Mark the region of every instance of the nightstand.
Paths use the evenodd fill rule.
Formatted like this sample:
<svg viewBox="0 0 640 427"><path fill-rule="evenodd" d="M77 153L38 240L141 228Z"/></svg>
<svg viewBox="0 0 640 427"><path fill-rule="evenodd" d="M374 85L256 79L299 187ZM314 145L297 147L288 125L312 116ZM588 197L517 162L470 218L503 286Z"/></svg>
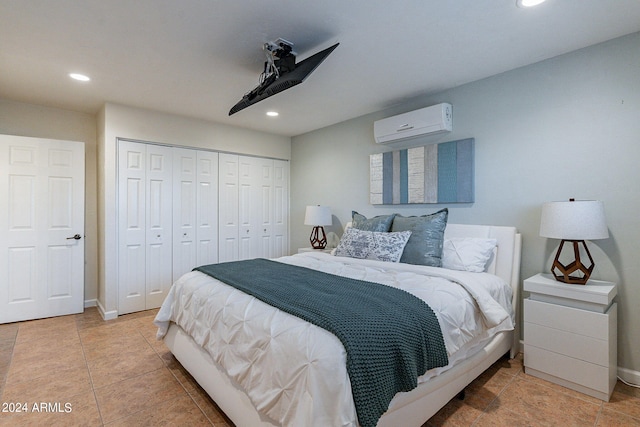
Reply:
<svg viewBox="0 0 640 427"><path fill-rule="evenodd" d="M333 249L315 249L311 247L307 247L305 248L300 248L298 249L298 253L309 252L319 252L328 253L330 254Z"/></svg>
<svg viewBox="0 0 640 427"><path fill-rule="evenodd" d="M612 301L617 293L616 283L594 280L589 280L586 285L571 285L556 281L551 274L539 274L524 280L524 291L530 292L530 297L524 300L524 364L526 373L603 400L608 401L616 383L617 375L617 304Z"/></svg>

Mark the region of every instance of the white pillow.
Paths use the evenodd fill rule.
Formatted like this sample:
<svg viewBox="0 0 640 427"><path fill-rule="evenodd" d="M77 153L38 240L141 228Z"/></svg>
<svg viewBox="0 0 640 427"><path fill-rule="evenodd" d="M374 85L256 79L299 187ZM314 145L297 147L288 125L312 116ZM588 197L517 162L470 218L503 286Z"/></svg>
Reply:
<svg viewBox="0 0 640 427"><path fill-rule="evenodd" d="M487 264L491 258L496 247L497 243L497 239L473 238L453 238L444 240L443 248L442 267L448 269L473 272L484 272Z"/></svg>
<svg viewBox="0 0 640 427"><path fill-rule="evenodd" d="M367 259L394 262L399 262L404 249L411 234L411 231L395 232L378 232L366 231L353 228L347 228L335 251L335 256L339 256L363 259Z"/></svg>

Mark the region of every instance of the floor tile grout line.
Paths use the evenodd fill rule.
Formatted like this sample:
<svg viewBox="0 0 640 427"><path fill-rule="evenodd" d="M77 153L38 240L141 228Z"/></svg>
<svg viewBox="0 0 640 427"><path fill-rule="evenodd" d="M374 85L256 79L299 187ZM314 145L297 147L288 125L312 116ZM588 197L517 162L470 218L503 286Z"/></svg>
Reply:
<svg viewBox="0 0 640 427"><path fill-rule="evenodd" d="M151 372L159 371L162 369L166 369L167 371L180 386L188 397L189 397L202 413L205 418L213 425L202 409L192 397L173 373L166 365L162 359L161 355L156 350L148 341L144 335L140 330L139 324L134 327L136 332L140 334L145 341L151 348L156 356L159 358L163 366L155 370L136 375L126 379L110 384L97 388L93 388L95 398L101 416L102 426L106 425L101 413L97 397L95 394L96 390L115 384L145 375ZM109 423L124 419L144 411L147 409L142 409L113 420L110 420ZM171 397L164 401L158 403L159 406L173 399L175 397ZM134 318L126 321L136 321L138 318ZM87 369L91 370L88 367L88 360L87 363Z"/></svg>
<svg viewBox="0 0 640 427"><path fill-rule="evenodd" d="M93 386L94 390L100 390L104 388L109 387L122 382L141 377L142 376L146 375L152 372L160 371L162 369L166 368L166 367L163 362L162 367L138 374L136 374L130 377L117 381L97 387ZM88 367L89 371L91 370Z"/></svg>
<svg viewBox="0 0 640 427"><path fill-rule="evenodd" d="M186 389L185 385L181 382L172 370L168 368L168 367L161 355L158 351L155 346L150 343L149 342L146 336L142 335L146 340L163 362L165 366L174 378L183 389L192 401L212 426L216 426L213 420L211 420L207 414L201 406L196 400L190 391ZM179 362L176 358L176 362L180 363Z"/></svg>
<svg viewBox="0 0 640 427"><path fill-rule="evenodd" d="M488 414L488 410L496 400L498 400L504 392L515 380L517 376L517 373L509 376L511 377L509 380L491 400L482 411L480 415L471 423L471 427L477 425L482 417ZM492 374L495 375L499 370Z"/></svg>
<svg viewBox="0 0 640 427"><path fill-rule="evenodd" d="M639 425L640 423L640 416L637 417L627 412L621 411L611 407L606 407L605 409L605 404L608 402L602 402L602 407L601 411L607 410L608 411L615 412L616 414L620 414L628 417L638 421Z"/></svg>
<svg viewBox="0 0 640 427"><path fill-rule="evenodd" d="M150 344L153 349L163 362L164 368L168 370L171 375L177 382L192 401L200 411L202 414L209 422L213 427L215 424L208 416L202 407L198 403L195 399L193 395L187 390L185 386L178 378L175 374L167 365L162 357L154 346ZM176 362L180 363L179 362L176 358ZM145 338L146 341L146 337Z"/></svg>
<svg viewBox="0 0 640 427"><path fill-rule="evenodd" d="M169 370L170 373L182 388L188 396L200 411L204 417L208 420L211 425L213 426L215 425L211 419L209 418L204 410L198 403L195 399L193 395L191 394L177 377L172 370L165 366L165 368Z"/></svg>
<svg viewBox="0 0 640 427"><path fill-rule="evenodd" d="M603 404L602 402L597 413L595 419L593 426L596 427L598 426L598 424L600 417L602 413L603 408Z"/></svg>
<svg viewBox="0 0 640 427"><path fill-rule="evenodd" d="M14 336L13 342L10 349L10 353L9 360L5 369L4 376L0 385L0 399L2 399L4 395L4 392L6 388L6 384L8 380L10 370L13 360L14 351L18 333L19 331L19 327L17 327L16 332Z"/></svg>
<svg viewBox="0 0 640 427"><path fill-rule="evenodd" d="M115 422L132 416L139 413L143 412L149 408L146 408L139 410L115 419L110 420L106 425L102 419L102 425L104 426ZM125 381L135 378L137 378L143 375L162 370L166 368L173 377L173 373L165 366L152 371L119 381L106 386L100 387L101 388L107 387ZM159 402L153 406L158 406L163 405L172 400L176 398L173 396ZM183 389L187 395L191 398L190 394L184 388L174 375L174 378ZM203 414L208 421L208 418L203 412ZM202 411L195 401L194 401L200 410ZM98 406L99 409L99 403Z"/></svg>
<svg viewBox="0 0 640 427"><path fill-rule="evenodd" d="M88 362L86 355L84 342L80 334L80 330L78 329L78 325L76 320L76 331L78 335L80 342L82 350L83 358L85 363L85 367L87 371L89 378L91 389L96 406L100 420L101 426L104 426L104 419L100 407L96 393L94 385L93 378Z"/></svg>
<svg viewBox="0 0 640 427"><path fill-rule="evenodd" d="M112 385L124 381L131 379L129 378L125 379L114 383L105 385L101 387L95 387L95 386L89 365L89 362L85 355L85 361L91 380L94 397L96 404L101 420L102 426L106 425L105 422L96 392L98 389ZM98 328L105 325L106 321L102 323L87 329ZM123 417L109 421L111 423L123 418L134 414L129 414ZM83 353L85 342L80 335L80 339L83 346ZM136 378L145 374L138 374L130 378ZM78 330L79 336L80 334L80 330ZM134 413L141 412L138 411Z"/></svg>

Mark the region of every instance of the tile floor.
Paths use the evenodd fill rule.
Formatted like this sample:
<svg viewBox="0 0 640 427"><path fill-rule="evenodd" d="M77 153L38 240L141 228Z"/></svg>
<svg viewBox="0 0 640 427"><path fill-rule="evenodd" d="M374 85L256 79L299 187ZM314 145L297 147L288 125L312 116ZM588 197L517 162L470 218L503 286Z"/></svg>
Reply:
<svg viewBox="0 0 640 427"><path fill-rule="evenodd" d="M54 425L67 426L154 426L162 425L191 426L229 426L233 425L167 350L163 343L155 340L155 327L151 324L156 310L121 316L116 320L104 322L94 307L78 315L0 325L0 426ZM524 374L521 356L513 360L501 359L468 387L464 401L453 400L424 425L427 426L640 426L640 390L618 383L610 402L603 402ZM27 412L15 412L26 404Z"/></svg>

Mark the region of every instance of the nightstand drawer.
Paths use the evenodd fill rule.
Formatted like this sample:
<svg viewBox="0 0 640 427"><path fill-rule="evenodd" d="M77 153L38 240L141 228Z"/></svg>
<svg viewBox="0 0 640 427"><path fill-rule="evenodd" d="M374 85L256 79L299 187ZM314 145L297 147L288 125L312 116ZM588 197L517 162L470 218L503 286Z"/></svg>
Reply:
<svg viewBox="0 0 640 427"><path fill-rule="evenodd" d="M611 318L608 314L604 314L553 304L525 299L524 302L524 321L526 322L561 330L593 338L600 339L608 336L610 328L610 322Z"/></svg>
<svg viewBox="0 0 640 427"><path fill-rule="evenodd" d="M603 340L576 334L559 329L552 328L532 323L525 322L524 331L524 340L527 345L545 349L550 351L605 367L609 367L610 348L608 339Z"/></svg>
<svg viewBox="0 0 640 427"><path fill-rule="evenodd" d="M525 352L524 354L525 370L530 369L541 371L547 374L609 395L610 371L608 367L601 366L566 356L533 346L531 346L525 343Z"/></svg>

